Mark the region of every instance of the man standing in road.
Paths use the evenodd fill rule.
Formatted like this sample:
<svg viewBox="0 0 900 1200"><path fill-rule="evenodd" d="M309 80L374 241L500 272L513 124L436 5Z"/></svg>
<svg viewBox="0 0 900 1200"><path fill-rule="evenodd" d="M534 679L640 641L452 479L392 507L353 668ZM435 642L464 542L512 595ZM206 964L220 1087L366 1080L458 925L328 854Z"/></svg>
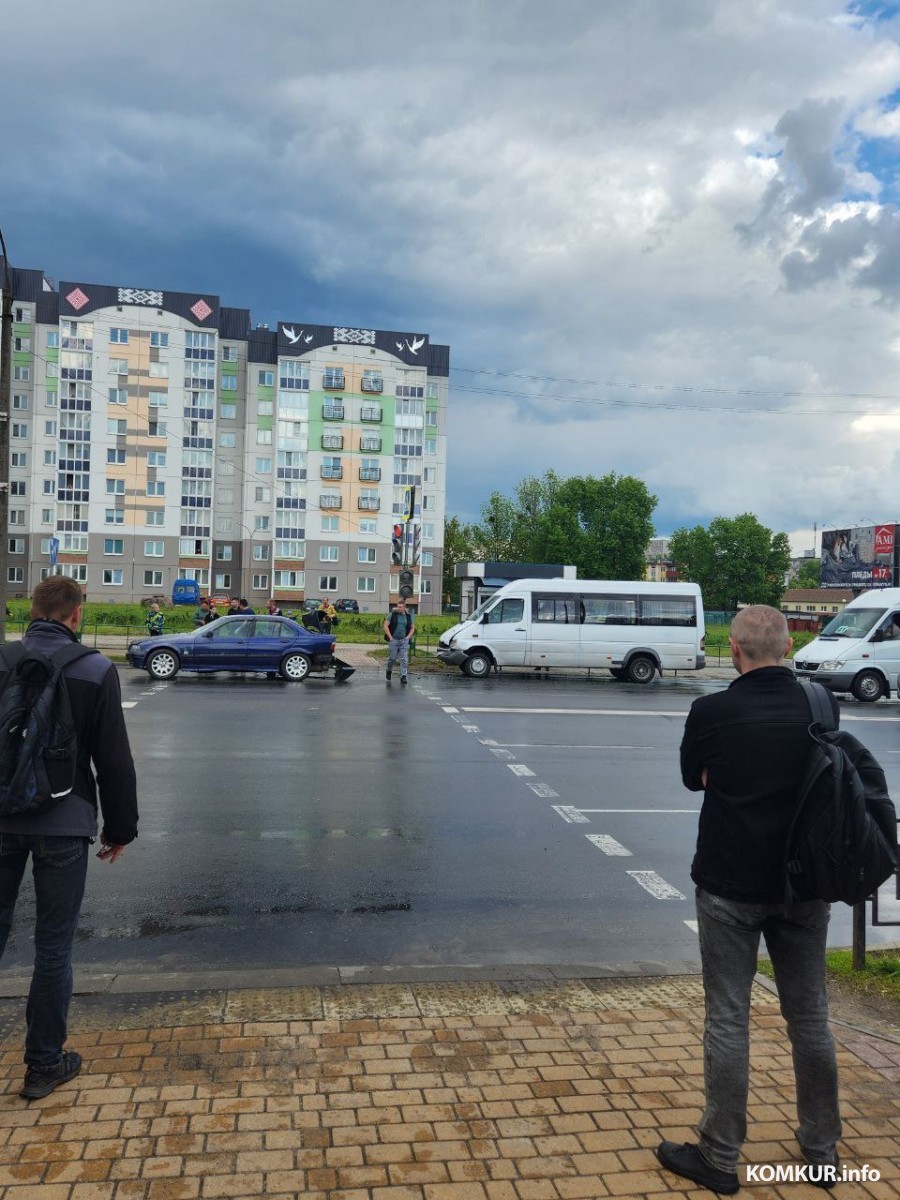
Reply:
<svg viewBox="0 0 900 1200"><path fill-rule="evenodd" d="M662 1141L656 1155L665 1168L719 1194L738 1191L737 1160L746 1135L749 1076L749 1013L760 935L765 938L792 1047L797 1096L797 1143L822 1187L832 1186L821 1168L837 1166L836 1143L841 1133L835 1048L829 1028L825 978L825 949L830 907L824 901L785 902L786 846L810 746L811 712L804 691L782 662L792 645L783 613L757 604L739 611L731 626L731 655L739 676L726 691L696 699L687 718L681 749L682 778L687 789L704 792L697 847L690 875L694 879L706 1008L703 1044L706 1106L699 1124L699 1144ZM837 726L838 705L831 696Z"/></svg>
<svg viewBox="0 0 900 1200"><path fill-rule="evenodd" d="M401 685L406 686L408 681L408 663L410 642L415 633L414 617L406 609L405 601L401 598L396 605L393 612L384 622L384 633L390 644L386 673L386 681L391 681L394 662L399 658L400 666Z"/></svg>
<svg viewBox="0 0 900 1200"><path fill-rule="evenodd" d="M135 772L122 710L119 677L110 659L92 652L63 668L77 735L77 755L73 790L49 810L37 814L0 818L0 960L8 939L17 897L29 854L32 858L36 910L34 935L35 965L26 1009L25 1078L20 1094L29 1099L44 1097L79 1073L82 1060L78 1052L62 1050L67 1037L67 1016L72 993L72 948L86 880L88 848L98 833L98 787L102 819L99 858L113 863L137 834L137 805ZM82 619L82 597L79 585L67 576L52 576L41 582L33 593L30 622L23 639L24 648L48 655L74 641Z"/></svg>

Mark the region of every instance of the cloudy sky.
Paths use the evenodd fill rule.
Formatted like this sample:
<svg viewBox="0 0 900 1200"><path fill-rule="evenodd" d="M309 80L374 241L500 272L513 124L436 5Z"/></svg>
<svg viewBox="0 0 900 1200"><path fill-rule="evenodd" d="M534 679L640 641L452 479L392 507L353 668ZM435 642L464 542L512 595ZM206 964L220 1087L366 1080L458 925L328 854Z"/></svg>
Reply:
<svg viewBox="0 0 900 1200"><path fill-rule="evenodd" d="M657 531L748 511L810 547L815 526L900 519L900 158L900 4L864 0L445 0L260 0L156 0L149 7L112 0L45 0L0 50L1 224L14 263L60 278L216 293L271 325L279 318L424 331L452 348L447 511L472 520L493 488L509 492L525 473L633 473L658 496Z"/></svg>

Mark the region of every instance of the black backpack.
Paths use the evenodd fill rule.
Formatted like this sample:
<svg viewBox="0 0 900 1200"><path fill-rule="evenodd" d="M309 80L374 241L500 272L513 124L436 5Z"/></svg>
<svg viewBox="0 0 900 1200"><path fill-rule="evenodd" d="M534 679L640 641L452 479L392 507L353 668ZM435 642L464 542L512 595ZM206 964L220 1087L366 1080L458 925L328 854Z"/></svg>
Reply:
<svg viewBox="0 0 900 1200"><path fill-rule="evenodd" d="M74 785L77 753L77 738L63 668L79 658L98 651L77 643L66 644L48 655L18 643L0 647L0 663L6 667L6 674L0 678L0 816L34 815L49 810L71 793Z"/></svg>
<svg viewBox="0 0 900 1200"><path fill-rule="evenodd" d="M871 896L896 868L896 853L869 809L889 799L884 773L871 752L851 734L836 728L827 694L821 685L800 680L811 708L810 734L813 742L800 789L798 807L788 836L787 875L787 899L818 900L856 905Z"/></svg>

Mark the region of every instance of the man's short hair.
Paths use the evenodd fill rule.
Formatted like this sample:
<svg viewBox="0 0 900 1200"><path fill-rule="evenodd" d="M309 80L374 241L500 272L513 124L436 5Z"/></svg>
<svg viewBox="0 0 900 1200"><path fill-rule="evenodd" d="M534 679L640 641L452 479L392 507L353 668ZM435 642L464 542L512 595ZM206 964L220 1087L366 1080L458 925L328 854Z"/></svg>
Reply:
<svg viewBox="0 0 900 1200"><path fill-rule="evenodd" d="M785 615L775 608L765 605L752 605L738 611L731 625L731 637L749 661L755 662L766 661L780 661L784 656L789 633Z"/></svg>
<svg viewBox="0 0 900 1200"><path fill-rule="evenodd" d="M64 622L70 619L76 608L83 603L83 595L79 584L69 576L58 575L46 578L37 585L33 593L31 605L31 619L52 619Z"/></svg>

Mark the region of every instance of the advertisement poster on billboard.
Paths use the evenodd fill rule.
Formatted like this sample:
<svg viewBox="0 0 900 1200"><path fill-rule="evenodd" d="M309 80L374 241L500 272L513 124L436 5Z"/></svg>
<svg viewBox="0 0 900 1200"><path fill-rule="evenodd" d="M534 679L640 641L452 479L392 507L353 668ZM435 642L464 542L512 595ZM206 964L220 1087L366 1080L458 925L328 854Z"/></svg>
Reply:
<svg viewBox="0 0 900 1200"><path fill-rule="evenodd" d="M860 590L891 587L893 583L893 571L895 528L893 523L836 530L824 530L822 534L821 587Z"/></svg>

